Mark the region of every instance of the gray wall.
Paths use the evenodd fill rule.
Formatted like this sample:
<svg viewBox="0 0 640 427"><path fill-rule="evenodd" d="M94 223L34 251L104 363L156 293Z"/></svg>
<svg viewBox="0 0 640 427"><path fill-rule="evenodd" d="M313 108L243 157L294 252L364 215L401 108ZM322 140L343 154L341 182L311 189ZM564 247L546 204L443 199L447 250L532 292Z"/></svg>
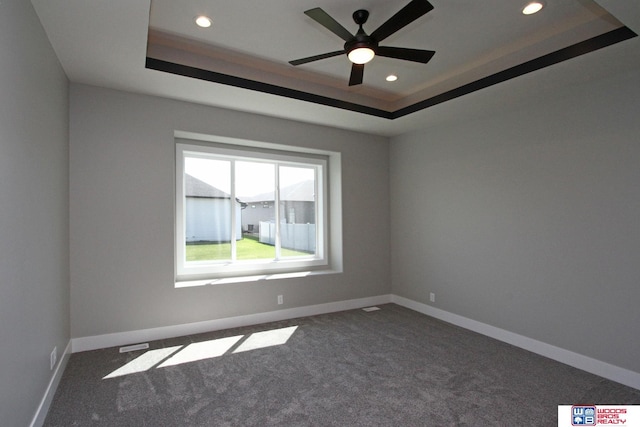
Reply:
<svg viewBox="0 0 640 427"><path fill-rule="evenodd" d="M70 171L71 247L71 303L72 337L81 337L187 323L385 294L389 293L389 207L388 140L384 138L225 110L81 85L71 84ZM343 230L344 274L174 289L174 130L178 130L341 151L343 167ZM278 306L275 297L284 294L284 305Z"/></svg>
<svg viewBox="0 0 640 427"><path fill-rule="evenodd" d="M637 40L554 67L575 69L576 82L554 93L544 89L546 78L553 78L554 68L529 75L456 101L446 108L471 102L480 107L517 92L520 85L540 85L540 96L509 104L501 113L465 121L463 117L452 123L394 138L391 145L392 293L428 304L429 291L436 293L435 307L632 370L640 373L640 342L637 330L640 320L640 155L640 75L637 68L618 71L613 63L608 74L596 80L588 80L589 63L618 57L638 48Z"/></svg>
<svg viewBox="0 0 640 427"><path fill-rule="evenodd" d="M30 424L52 376L49 366L49 355L56 345L59 359L69 341L68 185L68 83L30 2L22 0L3 0L0 4L0 347L0 423L4 426L24 426Z"/></svg>

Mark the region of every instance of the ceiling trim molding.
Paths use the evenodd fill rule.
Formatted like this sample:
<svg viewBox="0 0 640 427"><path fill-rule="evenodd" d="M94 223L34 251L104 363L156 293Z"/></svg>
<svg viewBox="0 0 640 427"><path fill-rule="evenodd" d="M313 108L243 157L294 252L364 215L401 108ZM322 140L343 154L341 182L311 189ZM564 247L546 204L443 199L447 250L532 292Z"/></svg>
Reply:
<svg viewBox="0 0 640 427"><path fill-rule="evenodd" d="M617 29L578 43L551 53L523 63L441 94L419 102L393 112L393 119L398 118L471 93L544 68L620 42L637 36L638 35L627 27L621 27Z"/></svg>
<svg viewBox="0 0 640 427"><path fill-rule="evenodd" d="M154 70L265 93L351 111L382 118L393 120L436 105L506 81L523 75L594 51L638 36L635 32L624 26L619 28L510 68L408 106L394 111L389 111L289 88L202 69L149 57L146 58L146 68Z"/></svg>
<svg viewBox="0 0 640 427"><path fill-rule="evenodd" d="M241 88L290 98L361 113L382 118L393 119L393 113L388 111L350 102L271 84L266 83L193 67L153 58L147 56L146 61L146 68L178 75Z"/></svg>

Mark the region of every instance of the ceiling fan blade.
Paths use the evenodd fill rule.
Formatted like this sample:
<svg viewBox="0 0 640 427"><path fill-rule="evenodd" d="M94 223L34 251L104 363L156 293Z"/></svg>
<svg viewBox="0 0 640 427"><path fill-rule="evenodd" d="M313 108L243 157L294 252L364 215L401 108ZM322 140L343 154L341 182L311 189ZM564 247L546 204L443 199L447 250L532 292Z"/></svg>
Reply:
<svg viewBox="0 0 640 427"><path fill-rule="evenodd" d="M394 15L371 34L372 38L379 42L383 40L389 36L435 8L426 0L413 0Z"/></svg>
<svg viewBox="0 0 640 427"><path fill-rule="evenodd" d="M349 82L349 86L352 86L362 84L363 80L364 64L357 64L353 63L352 66L350 78Z"/></svg>
<svg viewBox="0 0 640 427"><path fill-rule="evenodd" d="M429 62L434 55L435 51L415 49L406 48L390 47L378 47L375 53L379 56L387 57L397 59L405 60L414 62L425 63Z"/></svg>
<svg viewBox="0 0 640 427"><path fill-rule="evenodd" d="M304 13L329 30L345 41L349 41L353 39L353 35L339 23L329 15L322 9L318 7L318 8L311 9L304 12Z"/></svg>
<svg viewBox="0 0 640 427"><path fill-rule="evenodd" d="M295 66L323 59L334 57L345 53L344 49L340 51L336 51L304 58L291 61L289 61L290 64Z"/></svg>

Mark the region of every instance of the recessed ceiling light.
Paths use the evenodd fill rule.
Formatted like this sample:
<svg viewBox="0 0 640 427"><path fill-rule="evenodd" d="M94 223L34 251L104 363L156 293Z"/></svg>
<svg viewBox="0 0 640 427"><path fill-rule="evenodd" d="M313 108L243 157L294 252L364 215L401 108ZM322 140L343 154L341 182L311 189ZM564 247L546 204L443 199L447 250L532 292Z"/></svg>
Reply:
<svg viewBox="0 0 640 427"><path fill-rule="evenodd" d="M528 15L534 14L540 11L544 6L542 2L535 1L537 2L532 2L526 5L522 11L523 14Z"/></svg>
<svg viewBox="0 0 640 427"><path fill-rule="evenodd" d="M211 27L212 23L211 19L206 16L202 15L195 18L195 24L202 28L206 28Z"/></svg>
<svg viewBox="0 0 640 427"><path fill-rule="evenodd" d="M398 79L397 75L391 74L386 77L386 81L391 82L393 82L397 80Z"/></svg>

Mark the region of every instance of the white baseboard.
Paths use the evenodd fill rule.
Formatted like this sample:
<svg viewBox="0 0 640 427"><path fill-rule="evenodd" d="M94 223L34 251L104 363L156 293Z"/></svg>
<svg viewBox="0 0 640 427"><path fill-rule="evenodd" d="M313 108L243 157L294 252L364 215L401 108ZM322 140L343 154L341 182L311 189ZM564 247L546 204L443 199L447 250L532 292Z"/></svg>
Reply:
<svg viewBox="0 0 640 427"><path fill-rule="evenodd" d="M70 340L59 360L43 397L34 416L30 425L32 427L39 427L43 425L54 396L63 374L71 355L72 342Z"/></svg>
<svg viewBox="0 0 640 427"><path fill-rule="evenodd" d="M76 338L72 339L72 353L133 344L156 340L208 332L212 331L265 323L321 314L367 307L372 305L390 303L392 295L383 295L379 296L363 298L301 307L213 320L148 329Z"/></svg>
<svg viewBox="0 0 640 427"><path fill-rule="evenodd" d="M451 313L419 302L395 295L391 295L391 302L444 321L487 336L549 358L565 364L625 385L640 390L640 373L632 371L604 362L564 349L502 329Z"/></svg>
<svg viewBox="0 0 640 427"><path fill-rule="evenodd" d="M396 295L379 295L381 296L363 298L274 311L186 324L77 338L71 340L72 353L133 344L162 339L271 322L359 308L392 302L410 309L535 353L599 376L640 390L640 373L632 371L521 335L458 315Z"/></svg>

